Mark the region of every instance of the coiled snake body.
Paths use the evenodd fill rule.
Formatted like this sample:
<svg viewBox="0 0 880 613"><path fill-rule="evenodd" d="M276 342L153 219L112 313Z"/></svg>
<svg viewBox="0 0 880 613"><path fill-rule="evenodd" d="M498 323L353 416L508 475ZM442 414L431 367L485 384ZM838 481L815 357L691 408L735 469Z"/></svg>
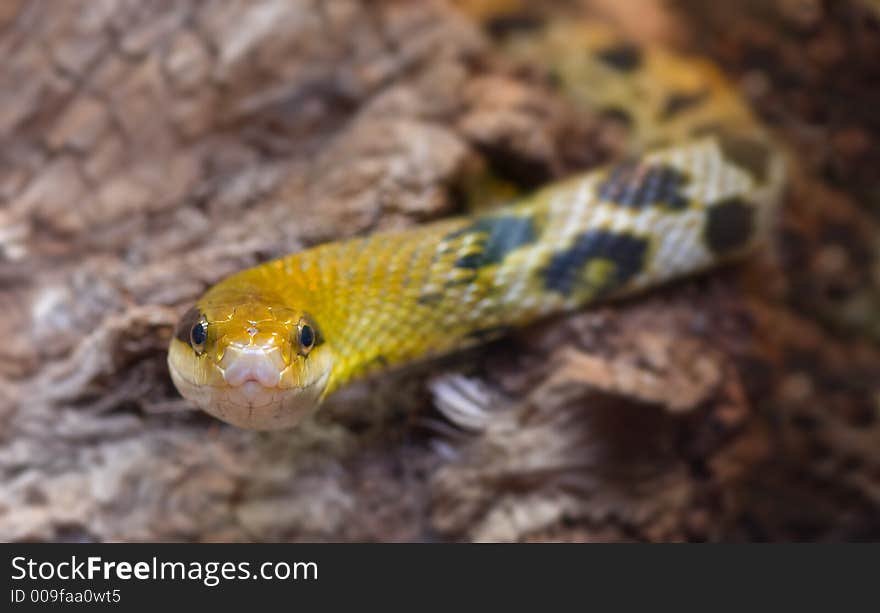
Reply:
<svg viewBox="0 0 880 613"><path fill-rule="evenodd" d="M746 253L765 235L783 180L782 159L741 101L712 66L655 49L639 49L618 40L604 30L561 24L511 50L550 62L567 94L596 109L625 114L633 129L633 152L647 153L555 183L515 203L477 216L454 218L403 231L326 244L237 273L209 289L180 321L167 358L174 383L184 396L213 415L242 427L264 429L295 425L330 394L353 379L431 355L442 354L490 338L544 316L645 289Z"/></svg>

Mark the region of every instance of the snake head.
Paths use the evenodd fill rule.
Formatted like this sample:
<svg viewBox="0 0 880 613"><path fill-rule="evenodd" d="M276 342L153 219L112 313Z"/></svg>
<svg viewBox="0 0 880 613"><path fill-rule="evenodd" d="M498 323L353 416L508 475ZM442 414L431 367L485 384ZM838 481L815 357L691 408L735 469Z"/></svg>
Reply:
<svg viewBox="0 0 880 613"><path fill-rule="evenodd" d="M212 295L208 293L180 319L169 349L168 363L173 382L182 395L206 412L239 427L260 430L285 428L296 425L318 405L325 390L330 373L330 351L317 324L309 314L269 301L259 295Z"/></svg>

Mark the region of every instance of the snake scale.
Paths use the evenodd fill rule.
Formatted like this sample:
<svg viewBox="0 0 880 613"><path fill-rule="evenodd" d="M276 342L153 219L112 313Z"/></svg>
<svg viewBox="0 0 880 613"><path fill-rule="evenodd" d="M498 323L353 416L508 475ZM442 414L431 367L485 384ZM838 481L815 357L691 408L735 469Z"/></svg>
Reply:
<svg viewBox="0 0 880 613"><path fill-rule="evenodd" d="M508 205L479 214L443 220L411 229L320 245L234 274L210 288L182 318L171 341L168 362L173 381L183 396L218 418L244 428L271 429L296 425L328 396L349 382L399 365L473 345L551 314L563 312L653 287L675 278L700 272L749 252L765 238L785 178L781 154L730 85L711 64L656 48L638 48L603 29L580 24L557 24L509 46L511 55L539 59L551 68L563 92L578 103L625 119L631 130L630 155L615 163L555 182Z"/></svg>

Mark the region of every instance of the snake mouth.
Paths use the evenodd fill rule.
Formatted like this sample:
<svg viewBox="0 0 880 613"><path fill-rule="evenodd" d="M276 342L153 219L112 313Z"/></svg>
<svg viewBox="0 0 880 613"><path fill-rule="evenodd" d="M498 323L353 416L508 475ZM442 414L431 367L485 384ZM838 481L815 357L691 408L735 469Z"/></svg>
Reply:
<svg viewBox="0 0 880 613"><path fill-rule="evenodd" d="M197 383L188 377L185 363L178 365L173 359L170 351L168 363L173 382L183 396L204 411L228 423L242 428L256 430L271 430L292 427L300 423L317 407L326 376L313 384L304 387L284 385L285 369L281 368L280 354L261 348L248 348L236 347L227 350L222 360L212 365L217 376L212 384Z"/></svg>
<svg viewBox="0 0 880 613"><path fill-rule="evenodd" d="M263 410L282 403L283 390L276 387L268 387L255 380L247 380L239 385L216 388L220 395L224 396L224 400L231 405L244 409L255 410Z"/></svg>

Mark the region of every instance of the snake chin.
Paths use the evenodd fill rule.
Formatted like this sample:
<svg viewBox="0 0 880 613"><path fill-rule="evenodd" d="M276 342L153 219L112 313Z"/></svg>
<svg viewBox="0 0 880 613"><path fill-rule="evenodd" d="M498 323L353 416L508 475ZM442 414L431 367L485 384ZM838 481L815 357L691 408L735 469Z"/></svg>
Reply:
<svg viewBox="0 0 880 613"><path fill-rule="evenodd" d="M312 413L318 402L318 398L310 395L306 390L295 388L282 389L265 387L259 383L249 380L240 386L232 387L213 388L213 398L211 404L201 407L207 412L231 424L245 429L262 430L284 429L295 426Z"/></svg>
<svg viewBox="0 0 880 613"><path fill-rule="evenodd" d="M316 385L286 388L265 386L257 380L249 379L238 385L196 385L185 379L173 365L169 363L173 382L183 396L206 412L226 422L241 428L255 430L274 430L294 427L311 414L320 402L320 395L327 380L318 381Z"/></svg>

